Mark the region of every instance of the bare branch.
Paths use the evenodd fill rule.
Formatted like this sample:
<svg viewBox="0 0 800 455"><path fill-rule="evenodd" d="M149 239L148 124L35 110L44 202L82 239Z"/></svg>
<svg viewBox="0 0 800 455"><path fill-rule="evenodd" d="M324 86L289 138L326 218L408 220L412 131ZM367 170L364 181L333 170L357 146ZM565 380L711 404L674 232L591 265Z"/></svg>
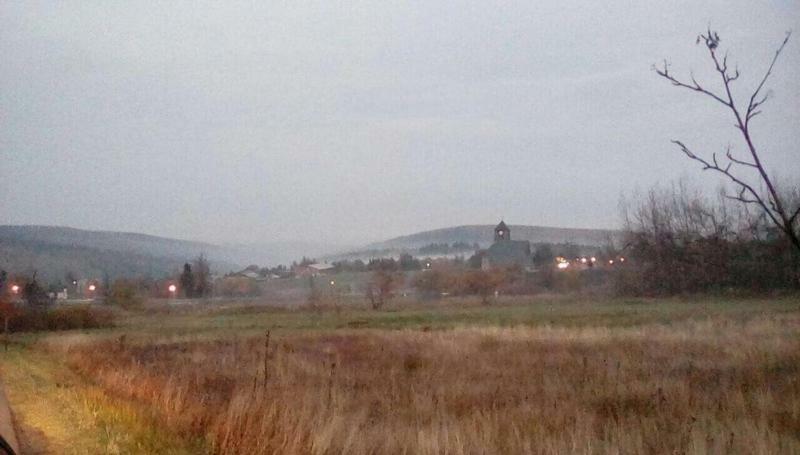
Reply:
<svg viewBox="0 0 800 455"><path fill-rule="evenodd" d="M751 119L757 115L761 113L761 111L757 109L766 102L771 97L771 92L768 92L759 99L755 100L751 100L752 104L748 106L748 110L746 114L745 119L744 126L746 127Z"/></svg>
<svg viewBox="0 0 800 455"><path fill-rule="evenodd" d="M728 76L727 80L728 82L732 82L738 79L740 75L740 73L738 67L734 70L734 71L733 75Z"/></svg>
<svg viewBox="0 0 800 455"><path fill-rule="evenodd" d="M754 168L758 167L753 163L740 160L733 157L731 153L730 147L729 147L726 152L726 157L732 162L737 164Z"/></svg>
<svg viewBox="0 0 800 455"><path fill-rule="evenodd" d="M747 115L747 121L756 115L751 115L751 112L755 111L759 105L763 104L768 99L768 94L763 97L760 101L756 101L760 93L771 73L781 53L790 39L792 32L788 31L783 41L776 51L770 64L766 72L761 81L752 95L748 104Z"/></svg>
<svg viewBox="0 0 800 455"><path fill-rule="evenodd" d="M706 94L724 105L730 107L730 104L718 95L704 88L698 83L693 75L690 76L692 82L691 84L683 82L674 77L669 71L669 64L664 60L663 68L659 68L654 65L653 68L658 75L670 81L675 86L686 88L690 90Z"/></svg>
<svg viewBox="0 0 800 455"><path fill-rule="evenodd" d="M789 222L790 228L794 222L800 215L800 206L798 206L798 207L791 217L789 218Z"/></svg>
<svg viewBox="0 0 800 455"><path fill-rule="evenodd" d="M727 178L740 187L739 196L732 197L726 196L726 197L740 201L746 204L758 204L767 215L777 226L781 226L781 224L773 212L775 205L771 198L766 202L752 186L730 172L730 164L724 168L719 166L715 152L710 162L691 151L685 144L678 140L672 140L672 142L677 145L686 156L693 160L698 162L703 165L702 170L711 170L725 175ZM745 196L749 194L750 198Z"/></svg>
<svg viewBox="0 0 800 455"><path fill-rule="evenodd" d="M745 188L741 186L738 196L731 196L726 194L725 197L729 199L739 201L746 204L758 204L759 202L758 200L754 199L748 199L745 194Z"/></svg>
<svg viewBox="0 0 800 455"><path fill-rule="evenodd" d="M760 108L771 96L770 92L762 93L779 57L791 37L791 32L787 32L786 36L776 51L766 72L750 98L744 112L737 107L731 88L731 83L740 77L738 67L730 73L727 53L717 55L720 39L718 34L709 29L706 34L700 34L696 42L705 44L715 68L723 83L724 95L719 95L705 88L691 74L691 82L680 81L669 73L668 64L665 60L663 68L654 68L658 75L668 80L674 85L705 94L729 108L736 120L735 126L741 133L750 154L750 159L740 159L733 156L729 147L726 153L728 160L724 166L719 163L716 154L712 154L710 161L698 156L679 141L673 141L687 157L702 164L704 170L711 170L722 174L739 188L738 196L728 196L746 205L757 204L776 227L784 232L796 249L800 250L800 232L796 232L795 225L800 215L800 208L793 212L787 209L774 183L764 167L749 130L749 122L762 112ZM735 175L732 169L736 165L754 169L759 173L762 195L752 186Z"/></svg>
<svg viewBox="0 0 800 455"><path fill-rule="evenodd" d="M727 67L728 51L726 51L723 56L723 58L721 68L722 73L725 74L727 73L728 65Z"/></svg>

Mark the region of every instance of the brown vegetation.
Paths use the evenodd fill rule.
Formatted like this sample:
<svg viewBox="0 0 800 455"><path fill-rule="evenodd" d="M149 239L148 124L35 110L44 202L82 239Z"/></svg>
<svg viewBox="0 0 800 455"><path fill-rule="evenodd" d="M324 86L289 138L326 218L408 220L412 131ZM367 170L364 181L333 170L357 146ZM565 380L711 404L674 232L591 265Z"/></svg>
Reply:
<svg viewBox="0 0 800 455"><path fill-rule="evenodd" d="M489 297L496 291L501 290L505 293L513 294L524 293L519 291L525 286L524 273L520 267L497 267L487 270L467 268L463 263L461 267L451 265L440 265L435 268L418 272L410 282L422 298L438 297L443 295L466 296L479 296L484 304L489 303ZM531 289L523 289L531 293Z"/></svg>
<svg viewBox="0 0 800 455"><path fill-rule="evenodd" d="M652 189L624 209L626 254L631 260L623 267L617 267L616 291L623 294L648 295L667 295L734 290L752 292L797 288L800 284L795 278L800 257L783 237L776 236L763 217L755 216L744 207L734 204L721 192L716 199L705 196L701 191L682 182L670 187Z"/></svg>
<svg viewBox="0 0 800 455"><path fill-rule="evenodd" d="M53 345L74 367L112 393L152 405L170 428L192 437L204 437L217 453L786 453L800 451L800 381L800 320L795 313L760 317L744 322L721 317L666 326L656 325L625 329L589 328L481 328L446 331L346 331L226 340L140 344L118 341L71 346Z"/></svg>
<svg viewBox="0 0 800 455"><path fill-rule="evenodd" d="M394 291L402 282L402 276L390 271L382 269L378 269L372 273L372 275L367 284L366 291L366 296L370 303L372 309L379 309L383 307L386 302L394 296Z"/></svg>
<svg viewBox="0 0 800 455"><path fill-rule="evenodd" d="M8 327L11 332L47 331L105 328L113 326L114 317L111 310L104 308L94 307L90 305L72 305L68 306L40 307L25 306L17 307L13 317L9 319Z"/></svg>
<svg viewBox="0 0 800 455"><path fill-rule="evenodd" d="M139 294L139 290L136 283L131 280L119 279L114 282L107 291L106 302L111 305L116 305L128 309L137 308L142 306L144 300Z"/></svg>

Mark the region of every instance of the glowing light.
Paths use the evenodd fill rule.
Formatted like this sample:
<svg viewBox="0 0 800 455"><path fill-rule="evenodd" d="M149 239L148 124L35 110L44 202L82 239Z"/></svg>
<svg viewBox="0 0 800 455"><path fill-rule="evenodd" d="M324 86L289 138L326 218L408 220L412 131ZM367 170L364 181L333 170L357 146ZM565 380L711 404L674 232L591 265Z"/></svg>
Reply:
<svg viewBox="0 0 800 455"><path fill-rule="evenodd" d="M335 280L331 280L330 283L331 286L334 286L335 284Z"/></svg>
<svg viewBox="0 0 800 455"><path fill-rule="evenodd" d="M174 294L177 290L177 286L173 284L170 284L168 288L169 292Z"/></svg>
<svg viewBox="0 0 800 455"><path fill-rule="evenodd" d="M613 265L614 264L614 260L610 260L608 261L609 265Z"/></svg>
<svg viewBox="0 0 800 455"><path fill-rule="evenodd" d="M591 257L590 260L592 263L596 262L596 257Z"/></svg>
<svg viewBox="0 0 800 455"><path fill-rule="evenodd" d="M625 260L625 258L624 257L620 257L619 260L620 262L624 262Z"/></svg>
<svg viewBox="0 0 800 455"><path fill-rule="evenodd" d="M569 265L569 263L567 262L560 262L557 264L557 268L560 269L566 269Z"/></svg>
<svg viewBox="0 0 800 455"><path fill-rule="evenodd" d="M11 291L16 294L17 293L19 292L20 288L18 285L12 285L11 287Z"/></svg>
<svg viewBox="0 0 800 455"><path fill-rule="evenodd" d="M94 292L96 289L96 285L92 284L88 287L88 290Z"/></svg>
<svg viewBox="0 0 800 455"><path fill-rule="evenodd" d="M581 263L586 264L587 262L587 258L583 257L582 259L581 257Z"/></svg>

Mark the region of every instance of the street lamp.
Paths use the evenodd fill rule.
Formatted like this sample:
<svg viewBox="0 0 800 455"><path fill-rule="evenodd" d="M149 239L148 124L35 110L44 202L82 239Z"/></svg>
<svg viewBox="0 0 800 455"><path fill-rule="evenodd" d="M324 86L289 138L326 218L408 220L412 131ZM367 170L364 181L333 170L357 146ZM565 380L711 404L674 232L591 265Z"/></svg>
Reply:
<svg viewBox="0 0 800 455"><path fill-rule="evenodd" d="M20 287L21 286L14 284L16 285L12 285L11 288L12 293L16 294L19 293Z"/></svg>
<svg viewBox="0 0 800 455"><path fill-rule="evenodd" d="M95 284L90 284L88 288L89 291L92 292L96 291L97 288Z"/></svg>
<svg viewBox="0 0 800 455"><path fill-rule="evenodd" d="M174 284L170 284L168 288L169 291L173 298L175 295L177 290L177 286Z"/></svg>

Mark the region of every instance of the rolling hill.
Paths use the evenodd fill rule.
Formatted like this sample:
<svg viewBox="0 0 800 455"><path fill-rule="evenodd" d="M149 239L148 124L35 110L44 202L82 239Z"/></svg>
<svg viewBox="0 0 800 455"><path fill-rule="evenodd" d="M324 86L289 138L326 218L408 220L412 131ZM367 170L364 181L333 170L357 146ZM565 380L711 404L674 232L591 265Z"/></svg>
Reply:
<svg viewBox="0 0 800 455"><path fill-rule="evenodd" d="M413 253L421 247L433 244L443 244L464 243L470 245L477 244L481 247L488 247L493 241L493 234L495 225L465 225L420 232L370 244L358 249L331 258L331 260L339 258L366 258L378 255L396 255L400 252L407 251ZM592 247L602 247L611 239L615 239L620 233L614 230L597 229L566 228L520 225L510 225L513 240L527 240L534 244L548 243L553 244L571 244Z"/></svg>
<svg viewBox="0 0 800 455"><path fill-rule="evenodd" d="M432 243L452 243L456 242L477 243L482 246L488 246L493 240L494 225L466 225L426 231L399 237L368 245L365 249L417 248ZM510 225L512 238L516 240L527 240L533 243L569 243L593 246L600 246L607 242L608 238L617 235L619 231L598 229L565 228L519 225Z"/></svg>
<svg viewBox="0 0 800 455"><path fill-rule="evenodd" d="M124 276L140 276L159 277L179 271L183 263L193 259L202 253L207 255L218 268L233 265L226 261L220 262L225 257L222 249L214 245L131 233L83 230L56 226L0 226L0 268L13 273L30 274L35 270L43 282L57 282L70 273L78 277L89 277L100 278L106 273L112 278Z"/></svg>
<svg viewBox="0 0 800 455"><path fill-rule="evenodd" d="M328 246L306 242L267 242L249 245L222 245L173 239L135 233L84 230L59 226L8 225L0 227L0 268L14 274L31 274L34 270L43 282L61 282L68 273L81 277L101 278L107 273L111 278L140 276L158 278L179 272L183 264L196 258L202 253L209 258L213 272L223 273L241 269L250 264L267 265L288 264L303 256L316 256L332 251Z"/></svg>

